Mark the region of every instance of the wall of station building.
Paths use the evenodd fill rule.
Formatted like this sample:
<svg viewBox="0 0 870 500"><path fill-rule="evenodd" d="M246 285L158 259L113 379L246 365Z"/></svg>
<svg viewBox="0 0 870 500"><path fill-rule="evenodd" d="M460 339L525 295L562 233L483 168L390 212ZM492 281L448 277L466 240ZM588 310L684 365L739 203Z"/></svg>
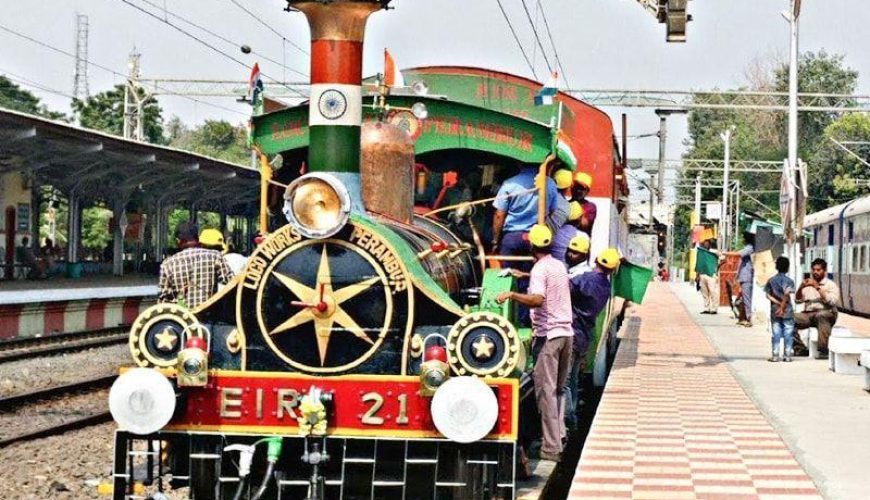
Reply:
<svg viewBox="0 0 870 500"><path fill-rule="evenodd" d="M32 200L32 193L24 175L19 172L11 172L0 175L0 260L5 259L6 251L9 241L8 214L10 212L14 213L14 247L20 246L24 237L31 237L33 216L35 211L31 204Z"/></svg>

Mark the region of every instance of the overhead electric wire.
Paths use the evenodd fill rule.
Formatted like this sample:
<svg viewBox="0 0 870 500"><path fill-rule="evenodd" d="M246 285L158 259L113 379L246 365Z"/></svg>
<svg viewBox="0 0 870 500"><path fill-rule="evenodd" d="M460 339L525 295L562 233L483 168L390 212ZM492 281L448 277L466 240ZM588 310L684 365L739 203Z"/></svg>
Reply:
<svg viewBox="0 0 870 500"><path fill-rule="evenodd" d="M25 34L19 32L0 24L0 29L9 33L38 45L49 50L59 53L70 58L75 59L76 55ZM181 97L197 103L212 107L244 116L248 116L247 114L239 111L216 104L200 100L193 97L171 92L171 90L159 87L155 85L155 88L166 91L166 95ZM83 60L90 65L124 79L127 80L127 75L88 59Z"/></svg>
<svg viewBox="0 0 870 500"><path fill-rule="evenodd" d="M128 0L120 0L120 1L137 10L171 27L177 31L194 40L213 51L250 70L251 66L224 51L219 48L184 29L166 19L161 18L152 12L137 5ZM289 90L304 98L308 97L296 89L285 84L261 71L261 76L287 88Z"/></svg>
<svg viewBox="0 0 870 500"><path fill-rule="evenodd" d="M532 29L538 47L541 51L541 53L549 72L552 74L553 70L552 66L544 48L536 27L535 23L528 8L525 0L521 0L521 4Z"/></svg>
<svg viewBox="0 0 870 500"><path fill-rule="evenodd" d="M2 76L9 80L18 84L40 90L46 92L55 94L72 99L76 97L70 94L47 86L37 81L16 74L2 68L0 68L0 76Z"/></svg>
<svg viewBox="0 0 870 500"><path fill-rule="evenodd" d="M535 79L538 79L538 77L534 66L529 58L523 45L506 12L500 0L496 0L500 10L524 58Z"/></svg>
<svg viewBox="0 0 870 500"><path fill-rule="evenodd" d="M263 20L236 0L229 0L231 2L265 27L279 37L285 42L289 44L301 52L306 55L311 55L308 51L298 45L291 40L287 39L285 36Z"/></svg>
<svg viewBox="0 0 870 500"><path fill-rule="evenodd" d="M540 8L546 30L553 52L557 65L562 75L566 88L571 88L568 77L560 58L549 25L545 10L541 4L541 0L537 0L538 7Z"/></svg>
<svg viewBox="0 0 870 500"><path fill-rule="evenodd" d="M171 11L148 0L138 0L140 1L173 17L218 39L230 45L237 47L243 46L242 44L228 38L221 34L188 19L175 12ZM291 67L287 67L284 63L278 61L260 52L252 50L251 53L257 55L263 59L273 63L301 76L308 77L308 75Z"/></svg>

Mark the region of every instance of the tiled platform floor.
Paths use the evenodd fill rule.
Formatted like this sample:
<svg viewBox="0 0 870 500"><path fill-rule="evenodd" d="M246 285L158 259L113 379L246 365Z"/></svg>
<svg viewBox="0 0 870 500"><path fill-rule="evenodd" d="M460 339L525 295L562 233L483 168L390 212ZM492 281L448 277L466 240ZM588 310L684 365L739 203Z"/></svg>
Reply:
<svg viewBox="0 0 870 500"><path fill-rule="evenodd" d="M652 284L645 304L633 310L600 405L584 448L569 498L703 499L820 498L817 489L776 431L747 395L667 284Z"/></svg>

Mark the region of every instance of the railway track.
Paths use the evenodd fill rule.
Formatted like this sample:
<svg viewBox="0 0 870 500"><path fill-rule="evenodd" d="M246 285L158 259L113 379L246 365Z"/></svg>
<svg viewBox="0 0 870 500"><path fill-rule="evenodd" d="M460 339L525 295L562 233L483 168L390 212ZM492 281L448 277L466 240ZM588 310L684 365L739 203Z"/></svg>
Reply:
<svg viewBox="0 0 870 500"><path fill-rule="evenodd" d="M0 363L8 362L36 357L55 355L87 349L125 343L128 339L127 326L119 326L119 327L73 333L68 333L37 337L8 340L0 342Z"/></svg>
<svg viewBox="0 0 870 500"><path fill-rule="evenodd" d="M0 415L12 412L28 405L41 404L59 399L61 404L65 398L74 397L96 391L102 391L109 387L117 376L112 374L67 384L59 385L6 397L0 399ZM59 421L12 433L11 435L0 438L0 449L16 443L30 441L60 434L111 421L110 412L97 410L83 415L78 415Z"/></svg>

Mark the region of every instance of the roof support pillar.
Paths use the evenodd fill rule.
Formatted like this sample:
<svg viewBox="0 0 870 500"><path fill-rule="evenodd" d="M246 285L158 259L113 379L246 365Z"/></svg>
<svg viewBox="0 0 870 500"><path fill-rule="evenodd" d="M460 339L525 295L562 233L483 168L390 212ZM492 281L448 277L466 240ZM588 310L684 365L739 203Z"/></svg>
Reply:
<svg viewBox="0 0 870 500"><path fill-rule="evenodd" d="M68 224L67 261L70 263L76 263L79 259L79 251L81 244L82 222L82 214L81 197L77 190L74 189L69 192L68 201Z"/></svg>
<svg viewBox="0 0 870 500"><path fill-rule="evenodd" d="M156 205L156 217L153 234L153 257L155 262L161 262L162 260L166 242L168 222L168 207L164 205L164 201L162 198L157 200Z"/></svg>
<svg viewBox="0 0 870 500"><path fill-rule="evenodd" d="M123 196L115 199L112 204L113 218L114 222L113 227L114 240L113 251L113 274L116 276L123 276L124 272L124 237L127 227L126 212L127 196Z"/></svg>

